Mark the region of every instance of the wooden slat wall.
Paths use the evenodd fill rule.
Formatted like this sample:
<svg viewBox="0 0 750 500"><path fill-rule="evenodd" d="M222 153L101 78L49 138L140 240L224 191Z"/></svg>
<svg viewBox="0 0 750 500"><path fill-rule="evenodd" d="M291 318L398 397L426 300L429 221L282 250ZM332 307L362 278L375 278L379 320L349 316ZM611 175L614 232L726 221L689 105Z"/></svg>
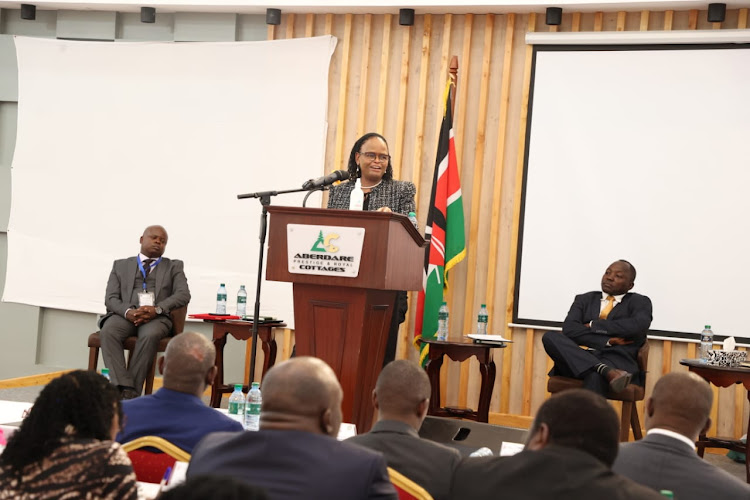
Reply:
<svg viewBox="0 0 750 500"><path fill-rule="evenodd" d="M725 23L708 23L705 11L665 11L565 13L560 27L545 27L544 17L526 13L504 14L418 15L413 27L400 26L394 15L312 14L283 15L281 26L268 28L268 39L333 35L339 38L330 69L326 171L345 168L351 144L365 131L378 131L389 140L396 178L416 182L418 218L422 227L425 221L443 103L442 96L451 55L460 57L454 121L466 219L468 256L452 273L448 298L453 332L471 330L480 303L488 304L491 331L503 331L516 342L503 351L494 351L498 372L491 405L491 422L525 427L546 396L546 376L550 363L541 345L542 331L530 329L515 331L505 328L511 317L523 155L532 52L523 39L528 31L598 31L747 29L748 9L728 10ZM477 406L480 375L474 360L461 365L448 360L443 367L443 403ZM718 391L713 413L715 432L738 437L744 433L749 411L746 393L740 387ZM651 341L647 395L660 374L680 369L679 359L695 356L695 343ZM412 306L399 338L398 357L418 358L412 343L414 310ZM287 356L293 332L285 332L282 359Z"/></svg>

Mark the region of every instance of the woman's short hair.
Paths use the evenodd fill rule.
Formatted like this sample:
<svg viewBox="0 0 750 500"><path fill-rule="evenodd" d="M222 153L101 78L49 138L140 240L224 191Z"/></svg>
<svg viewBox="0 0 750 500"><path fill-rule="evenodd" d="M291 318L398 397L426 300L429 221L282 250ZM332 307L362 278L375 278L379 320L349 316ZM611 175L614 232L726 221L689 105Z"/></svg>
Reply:
<svg viewBox="0 0 750 500"><path fill-rule="evenodd" d="M381 139L386 145L388 148L388 143L384 137L377 133L371 132L366 134L365 134L357 140L352 148L348 162L348 171L352 180L353 180L361 176L358 165L356 164L355 157L356 153L360 153L362 145L368 140L374 137ZM390 158L385 172L383 176L383 180L388 181L392 180L393 176L393 170L391 160Z"/></svg>
<svg viewBox="0 0 750 500"><path fill-rule="evenodd" d="M92 371L77 370L65 374L51 381L40 393L28 415L10 439L4 452L0 457L0 465L6 466L19 475L27 465L37 462L47 456L67 438L110 440L113 418L117 415L122 423L122 413L118 390L104 377Z"/></svg>

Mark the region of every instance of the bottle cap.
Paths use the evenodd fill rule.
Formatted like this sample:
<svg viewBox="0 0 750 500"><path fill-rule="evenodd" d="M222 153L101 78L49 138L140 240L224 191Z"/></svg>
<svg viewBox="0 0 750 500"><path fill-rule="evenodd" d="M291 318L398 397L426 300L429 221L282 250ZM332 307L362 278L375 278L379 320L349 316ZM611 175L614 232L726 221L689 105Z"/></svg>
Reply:
<svg viewBox="0 0 750 500"><path fill-rule="evenodd" d="M220 286L222 286L222 287L226 285L223 283L221 283Z"/></svg>
<svg viewBox="0 0 750 500"><path fill-rule="evenodd" d="M711 328L711 326L709 325L705 325L705 329L710 330Z"/></svg>
<svg viewBox="0 0 750 500"><path fill-rule="evenodd" d="M104 367L101 371L101 374L104 375L109 374L109 369L105 368Z"/></svg>
<svg viewBox="0 0 750 500"><path fill-rule="evenodd" d="M482 309L483 308L486 307L486 304L481 304Z"/></svg>
<svg viewBox="0 0 750 500"><path fill-rule="evenodd" d="M252 382L251 387L254 388L259 388L260 383L258 382Z"/></svg>
<svg viewBox="0 0 750 500"><path fill-rule="evenodd" d="M234 384L234 387L235 391L241 391L243 386L243 384L239 383L241 384Z"/></svg>
<svg viewBox="0 0 750 500"><path fill-rule="evenodd" d="M408 213L409 218L410 217L413 216L417 217L416 216L415 212L412 211Z"/></svg>
<svg viewBox="0 0 750 500"><path fill-rule="evenodd" d="M444 301L443 300L442 305L446 305L448 304Z"/></svg>

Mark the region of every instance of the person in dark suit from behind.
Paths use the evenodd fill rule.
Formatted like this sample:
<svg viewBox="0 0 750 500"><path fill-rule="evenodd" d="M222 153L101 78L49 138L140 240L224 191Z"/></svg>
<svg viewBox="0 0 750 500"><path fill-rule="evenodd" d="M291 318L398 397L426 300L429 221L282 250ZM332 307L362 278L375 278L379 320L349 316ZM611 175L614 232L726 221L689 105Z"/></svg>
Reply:
<svg viewBox="0 0 750 500"><path fill-rule="evenodd" d="M417 363L407 360L398 360L387 364L380 374L373 392L373 402L378 414L378 419L370 432L350 438L348 441L383 453L389 466L426 489L435 500L448 499L452 474L460 461L462 455L456 449L419 437L418 432L427 413L431 388L429 380L425 372Z"/></svg>
<svg viewBox="0 0 750 500"><path fill-rule="evenodd" d="M612 472L611 467L618 452L619 420L614 410L604 398L585 389L572 389L553 396L542 404L532 425L524 451L509 457L466 458L461 462L454 475L451 498L479 500L498 498L576 500L658 500L664 498L656 492Z"/></svg>
<svg viewBox="0 0 750 500"><path fill-rule="evenodd" d="M219 472L265 489L272 500L323 499L383 499L396 500L397 494L389 479L383 455L349 443L343 443L336 440L342 418L341 408L343 392L334 372L324 361L311 357L296 357L275 366L266 373L262 385L263 397L260 419L260 430L237 433L213 433L204 438L194 450L187 472L188 478Z"/></svg>
<svg viewBox="0 0 750 500"><path fill-rule="evenodd" d="M153 394L125 401L122 406L125 417L125 425L118 437L118 442L125 443L144 436L159 436L191 454L196 444L207 434L220 431L239 432L243 430L242 424L206 405L201 398L206 388L212 384L217 372L215 364L215 347L204 335L194 332L184 332L174 337L167 346L165 355L159 358L159 367L163 377L163 387Z"/></svg>
<svg viewBox="0 0 750 500"><path fill-rule="evenodd" d="M233 478L220 475L220 470L216 475L197 476L169 489L157 497L160 500L269 500L268 496L264 490Z"/></svg>
<svg viewBox="0 0 750 500"><path fill-rule="evenodd" d="M141 246L139 255L115 261L107 283L105 302L107 313L99 322L102 354L105 365L109 370L112 383L118 386L124 400L140 396L148 370L156 355L160 340L168 336L172 328L170 311L187 305L191 299L182 261L162 257L169 239L166 230L161 226L148 226L140 239ZM137 334L138 339L127 368L125 362L123 344L126 338Z"/></svg>
<svg viewBox="0 0 750 500"><path fill-rule="evenodd" d="M553 331L545 333L542 340L546 351L555 364L550 374L582 379L583 387L604 396L610 390L620 393L631 382L643 384L637 361L638 352L645 342L648 329L652 320L652 304L648 297L630 291L634 285L636 270L630 262L619 259L607 268L601 280L601 291L595 291L576 296L563 324L562 333ZM586 351L578 346L591 348Z"/></svg>
<svg viewBox="0 0 750 500"><path fill-rule="evenodd" d="M678 500L693 500L711 498L734 499L750 499L750 486L723 470L698 457L694 444L701 432L705 432L711 425L710 413L713 399L713 393L708 383L696 374L687 372L674 372L662 376L655 385L651 397L647 399L645 407L645 423L648 435L642 440L622 445L612 470L655 490L671 490Z"/></svg>

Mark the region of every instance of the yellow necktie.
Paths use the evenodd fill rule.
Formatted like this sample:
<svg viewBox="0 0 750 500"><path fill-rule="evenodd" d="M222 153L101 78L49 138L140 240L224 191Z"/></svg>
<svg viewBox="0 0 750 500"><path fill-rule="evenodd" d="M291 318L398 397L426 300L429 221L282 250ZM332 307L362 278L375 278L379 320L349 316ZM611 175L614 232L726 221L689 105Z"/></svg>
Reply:
<svg viewBox="0 0 750 500"><path fill-rule="evenodd" d="M606 297L607 303L604 308L600 311L599 319L606 319L614 307L615 303L615 299L613 296L609 295Z"/></svg>

